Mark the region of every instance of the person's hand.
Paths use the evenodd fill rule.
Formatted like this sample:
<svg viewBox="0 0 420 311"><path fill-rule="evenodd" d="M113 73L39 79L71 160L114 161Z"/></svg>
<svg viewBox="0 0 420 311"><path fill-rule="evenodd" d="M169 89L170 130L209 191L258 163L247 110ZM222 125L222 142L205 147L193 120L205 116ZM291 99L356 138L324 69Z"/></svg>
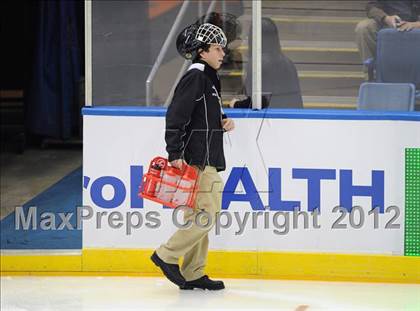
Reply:
<svg viewBox="0 0 420 311"><path fill-rule="evenodd" d="M397 28L397 24L398 25L402 22L401 18L397 15L394 15L390 16L386 16L384 19L384 23L390 27L395 28Z"/></svg>
<svg viewBox="0 0 420 311"><path fill-rule="evenodd" d="M171 166L172 166L178 169L182 169L182 165L183 167L184 163L187 163L182 159L178 159L174 160L170 162Z"/></svg>
<svg viewBox="0 0 420 311"><path fill-rule="evenodd" d="M234 106L237 100L238 102L238 99L236 98L234 98L230 100L229 105L230 108L234 108Z"/></svg>
<svg viewBox="0 0 420 311"><path fill-rule="evenodd" d="M416 28L420 28L420 22L406 22L404 21L399 24L398 31L409 31Z"/></svg>
<svg viewBox="0 0 420 311"><path fill-rule="evenodd" d="M226 119L222 119L222 125L223 129L227 132L232 131L235 127L233 119L227 118Z"/></svg>

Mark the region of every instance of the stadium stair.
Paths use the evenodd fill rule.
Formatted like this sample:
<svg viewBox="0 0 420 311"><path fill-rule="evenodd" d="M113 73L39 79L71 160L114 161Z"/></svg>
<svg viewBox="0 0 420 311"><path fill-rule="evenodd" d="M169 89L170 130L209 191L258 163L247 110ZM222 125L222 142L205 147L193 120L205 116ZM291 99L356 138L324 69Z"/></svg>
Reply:
<svg viewBox="0 0 420 311"><path fill-rule="evenodd" d="M356 109L359 85L364 81L364 75L355 40L354 30L357 22L365 18L365 5L367 1L263 1L262 8L263 17L271 17L278 27L283 52L295 63L298 71L305 108L321 108ZM248 50L246 38L252 16L251 2L244 1L245 13L240 19L243 26L242 43L236 50L237 60L240 64L235 64L220 72L222 83L222 96L225 104L242 91L242 81L244 74L242 69L247 61Z"/></svg>

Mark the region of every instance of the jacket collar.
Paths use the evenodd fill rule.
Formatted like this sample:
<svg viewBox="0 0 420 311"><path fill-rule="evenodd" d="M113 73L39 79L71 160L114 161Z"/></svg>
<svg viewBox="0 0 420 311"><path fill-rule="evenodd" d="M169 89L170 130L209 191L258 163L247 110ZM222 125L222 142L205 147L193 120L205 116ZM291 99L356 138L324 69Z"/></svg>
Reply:
<svg viewBox="0 0 420 311"><path fill-rule="evenodd" d="M190 66L188 70L193 69L193 68L198 69L204 72L212 82L216 88L219 94L220 94L221 89L220 80L217 71L209 65L204 61L200 60L197 60Z"/></svg>
<svg viewBox="0 0 420 311"><path fill-rule="evenodd" d="M197 69L204 72L205 68L205 65L201 63L194 63L190 65L188 69L188 71L193 69Z"/></svg>

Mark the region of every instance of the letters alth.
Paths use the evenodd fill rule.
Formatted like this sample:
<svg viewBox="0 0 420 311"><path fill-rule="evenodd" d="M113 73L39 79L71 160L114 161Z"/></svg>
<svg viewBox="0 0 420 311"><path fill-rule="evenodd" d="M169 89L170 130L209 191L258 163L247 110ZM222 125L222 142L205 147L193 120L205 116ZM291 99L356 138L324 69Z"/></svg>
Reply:
<svg viewBox="0 0 420 311"><path fill-rule="evenodd" d="M268 191L258 191L247 167L233 167L226 182L223 194L222 209L228 209L231 202L248 202L253 210L266 210L260 195L267 194L269 210L284 211L292 211L301 206L301 201L294 201L282 200L282 168L268 168ZM339 205L351 212L353 197L370 197L372 202L372 208L379 207L380 214L384 212L384 170L371 170L371 185L355 185L353 181L353 170L341 169L338 171L339 179ZM117 208L125 201L127 194L127 188L122 180L114 176L103 176L92 181L90 177L84 175L83 186L90 194L92 202L100 208ZM292 168L292 178L307 180L307 185L308 211L313 211L321 206L321 181L337 179L337 170L331 169ZM138 189L141 183L143 172L143 166L131 166L129 191L130 203L130 208L143 208L143 199L138 197ZM111 186L114 191L113 197L108 199L103 197L102 191L105 186ZM239 194L237 190L240 182L243 186L243 191Z"/></svg>

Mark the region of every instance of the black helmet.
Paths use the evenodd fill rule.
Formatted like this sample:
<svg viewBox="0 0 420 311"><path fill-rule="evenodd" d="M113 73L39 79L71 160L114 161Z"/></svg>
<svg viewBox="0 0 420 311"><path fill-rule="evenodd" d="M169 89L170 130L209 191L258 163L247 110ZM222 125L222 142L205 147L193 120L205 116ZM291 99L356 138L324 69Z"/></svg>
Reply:
<svg viewBox="0 0 420 311"><path fill-rule="evenodd" d="M225 34L227 38L228 43L238 38L241 32L241 26L236 17L229 13L223 13L211 12L211 13L204 15L198 19L196 23L202 25L200 24L209 23L215 25L222 29Z"/></svg>
<svg viewBox="0 0 420 311"><path fill-rule="evenodd" d="M203 44L197 40L195 38L199 25L193 24L188 26L181 31L177 38L176 42L176 46L179 54L186 59L191 59L195 58L196 51L200 48Z"/></svg>
<svg viewBox="0 0 420 311"><path fill-rule="evenodd" d="M207 20L203 16L195 23L191 25L184 28L178 36L176 42L177 49L180 55L187 59L195 59L197 55L199 49L204 47L209 44L216 44L222 46L224 49L226 46L228 41L225 34L222 29L218 26L212 23L208 22L203 22Z"/></svg>

